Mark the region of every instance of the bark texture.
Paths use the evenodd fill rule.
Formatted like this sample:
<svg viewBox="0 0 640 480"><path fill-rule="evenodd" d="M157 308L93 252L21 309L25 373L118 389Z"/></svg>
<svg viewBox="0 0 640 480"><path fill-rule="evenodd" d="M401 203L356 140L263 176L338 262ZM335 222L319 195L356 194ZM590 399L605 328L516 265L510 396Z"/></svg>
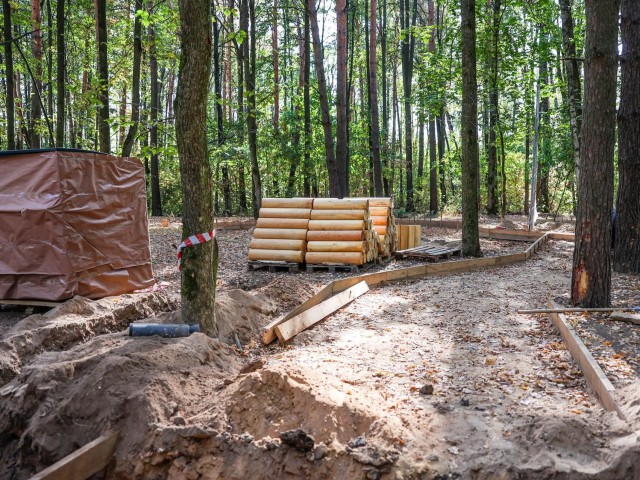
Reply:
<svg viewBox="0 0 640 480"><path fill-rule="evenodd" d="M573 260L571 303L584 307L606 307L610 305L611 271L611 215L613 203L613 167L615 136L616 104L617 41L619 1L602 2L595 0L587 0L585 4L587 21L585 57L585 96L583 118L581 150L582 172L579 185L576 225L576 241Z"/></svg>
<svg viewBox="0 0 640 480"><path fill-rule="evenodd" d="M211 64L211 53L210 2L206 0L179 0L181 36L181 52L178 84L175 103L176 127L176 137L180 161L181 187L183 202L183 238L213 229L213 204L211 192L211 172L207 152L206 124L207 102ZM183 251L182 280L182 319L187 323L199 323L203 331L210 336L217 336L217 326L215 320L215 291L217 268L217 252L215 240L187 248Z"/></svg>
<svg viewBox="0 0 640 480"><path fill-rule="evenodd" d="M97 54L97 66L100 85L98 91L98 100L101 104L98 110L99 151L106 153L110 153L110 147L109 108L109 86L107 37L106 0L94 0L95 8Z"/></svg>
<svg viewBox="0 0 640 480"><path fill-rule="evenodd" d="M478 193L479 167L477 105L476 45L476 27L475 0L461 0L462 59L462 107L461 130L462 172L462 253L466 256L481 256L478 222L479 192Z"/></svg>
<svg viewBox="0 0 640 480"><path fill-rule="evenodd" d="M622 43L620 104L618 116L618 153L619 185L616 211L617 217L615 228L614 263L614 270L618 272L633 273L640 273L640 195L637 188L640 183L640 13L640 0L621 0L621 27Z"/></svg>
<svg viewBox="0 0 640 480"><path fill-rule="evenodd" d="M11 8L9 0L2 0L3 12L3 34L5 59L6 85L8 94L6 96L7 135L8 150L13 150L16 148L15 141L15 115L14 88L13 47L12 42L8 41L12 36L12 23Z"/></svg>
<svg viewBox="0 0 640 480"><path fill-rule="evenodd" d="M127 135L123 143L122 152L122 156L126 157L130 156L138 128L140 115L140 80L141 60L142 52L141 37L142 29L139 15L135 15L134 24L133 55L132 86L131 124L128 130ZM142 9L142 0L135 0L135 10L136 12Z"/></svg>

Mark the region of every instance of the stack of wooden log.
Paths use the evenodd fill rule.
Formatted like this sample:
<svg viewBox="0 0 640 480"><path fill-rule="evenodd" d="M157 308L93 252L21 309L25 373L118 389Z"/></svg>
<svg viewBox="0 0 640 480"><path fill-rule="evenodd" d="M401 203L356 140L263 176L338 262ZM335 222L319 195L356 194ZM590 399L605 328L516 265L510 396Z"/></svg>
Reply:
<svg viewBox="0 0 640 480"><path fill-rule="evenodd" d="M335 264L356 265L361 265L374 261L378 256L378 242L374 237L373 222L370 217L369 208L369 200L365 198L349 198L339 199L327 198L314 200L309 223L309 230L307 234L307 248L306 261L307 265Z"/></svg>
<svg viewBox="0 0 640 480"><path fill-rule="evenodd" d="M398 239L398 235L396 229L395 219L393 215L393 198L377 197L379 198L368 198L369 202L370 212L374 230L379 237L378 250L379 256L384 258L388 257L396 250Z"/></svg>
<svg viewBox="0 0 640 480"><path fill-rule="evenodd" d="M257 222L250 245L249 260L279 262L304 263L307 246L306 238L313 202L312 198L263 198Z"/></svg>

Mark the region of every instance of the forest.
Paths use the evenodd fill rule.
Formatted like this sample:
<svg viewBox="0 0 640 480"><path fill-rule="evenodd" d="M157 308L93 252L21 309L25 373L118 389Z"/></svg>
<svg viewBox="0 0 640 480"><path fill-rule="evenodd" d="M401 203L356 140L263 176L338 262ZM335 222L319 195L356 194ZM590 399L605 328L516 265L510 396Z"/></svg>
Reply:
<svg viewBox="0 0 640 480"><path fill-rule="evenodd" d="M397 206L408 212L459 212L461 203L461 43L459 2L430 0L317 2L245 0L224 2L212 1L212 76L207 108L208 141L217 215L241 215L256 210L260 196L332 196L395 195ZM6 149L57 147L81 148L143 158L148 169L151 214L180 213L181 207L173 106L179 61L179 17L176 1L3 1L2 100L0 147ZM490 215L529 211L532 158L537 155L536 187L538 211L555 215L575 213L581 113L582 71L585 29L585 5L567 0L534 2L491 0L477 2L477 67L481 209Z"/></svg>

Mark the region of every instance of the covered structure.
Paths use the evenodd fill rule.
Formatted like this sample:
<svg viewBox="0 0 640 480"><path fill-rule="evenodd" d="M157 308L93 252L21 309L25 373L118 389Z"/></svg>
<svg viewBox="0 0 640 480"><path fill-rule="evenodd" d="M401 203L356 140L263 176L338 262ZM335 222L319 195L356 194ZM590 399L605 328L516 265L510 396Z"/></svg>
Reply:
<svg viewBox="0 0 640 480"><path fill-rule="evenodd" d="M145 180L142 162L135 158L123 158L94 152L66 149L44 149L0 152L0 300L37 300L60 301L79 295L93 299L130 292L153 285L148 230Z"/></svg>

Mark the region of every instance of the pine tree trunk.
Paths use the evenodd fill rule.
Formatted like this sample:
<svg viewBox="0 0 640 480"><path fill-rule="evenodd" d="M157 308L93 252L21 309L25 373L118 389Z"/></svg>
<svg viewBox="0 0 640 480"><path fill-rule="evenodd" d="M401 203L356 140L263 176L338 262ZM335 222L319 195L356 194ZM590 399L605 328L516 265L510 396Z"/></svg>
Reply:
<svg viewBox="0 0 640 480"><path fill-rule="evenodd" d="M571 0L559 0L562 24L563 49L565 58L564 62L567 80L568 104L569 109L571 133L575 171L576 182L579 182L580 168L580 143L582 114L581 99L581 87L580 72L576 50L574 34L574 24L571 9Z"/></svg>
<svg viewBox="0 0 640 480"><path fill-rule="evenodd" d="M618 115L618 156L619 186L616 213L614 256L614 270L618 272L633 273L640 273L640 196L637 189L640 184L640 19L640 3L636 0L621 0L621 24L622 44L620 105Z"/></svg>
<svg viewBox="0 0 640 480"><path fill-rule="evenodd" d="M176 137L179 155L183 204L183 238L212 230L213 226L213 211L211 181L211 169L209 164L206 132L207 102L211 64L211 20L209 0L179 0L181 35L181 53L178 84L175 103L176 125ZM184 249L182 263L182 318L185 323L199 323L203 331L210 336L217 336L218 331L215 319L215 292L217 268L217 250L215 240Z"/></svg>
<svg viewBox="0 0 640 480"><path fill-rule="evenodd" d="M100 85L98 91L98 100L100 104L98 112L99 151L106 153L110 153L110 130L108 122L109 120L109 85L108 62L107 37L106 0L94 0L95 8L97 54L97 68Z"/></svg>
<svg viewBox="0 0 640 480"><path fill-rule="evenodd" d="M444 106L441 106L439 115L436 119L437 135L438 159L438 167L440 186L440 196L442 204L441 209L444 209L448 200L447 196L445 172L444 156L445 154L445 131L444 120L445 110Z"/></svg>
<svg viewBox="0 0 640 480"><path fill-rule="evenodd" d="M15 88L14 81L13 54L12 42L6 40L12 39L12 23L11 6L9 0L2 0L3 12L3 32L5 59L6 85L6 107L7 129L7 146L8 150L13 150L16 148L15 137L15 107L14 92Z"/></svg>
<svg viewBox="0 0 640 480"><path fill-rule="evenodd" d="M304 74L303 97L304 119L304 169L303 194L306 198L311 196L311 181L314 176L312 172L311 157L310 153L311 147L311 126L310 103L310 53L311 47L310 32L309 15L305 15L304 22Z"/></svg>
<svg viewBox="0 0 640 480"><path fill-rule="evenodd" d="M278 34L278 5L277 0L273 0L272 38L273 73L274 79L274 89L273 93L274 105L274 110L273 119L274 129L277 133L279 129L280 106L279 91L279 85L280 79L279 79Z"/></svg>
<svg viewBox="0 0 640 480"><path fill-rule="evenodd" d="M336 163L339 187L339 197L348 196L347 185L348 125L347 118L347 13L346 0L336 0L336 11L337 31L336 38L337 44L336 71L337 75L336 82Z"/></svg>
<svg viewBox="0 0 640 480"><path fill-rule="evenodd" d="M377 58L376 54L377 38L377 0L371 0L370 17L369 59L369 68L370 72L369 85L369 96L371 123L371 143L374 183L374 192L375 196L383 196L382 168L381 161L380 134L377 83Z"/></svg>
<svg viewBox="0 0 640 480"><path fill-rule="evenodd" d="M415 26L416 22L417 8L417 0L414 0L412 8L409 0L400 0L400 24L404 34L401 47L402 70L404 98L405 155L406 175L406 210L412 213L415 209L413 186L413 150L412 127L412 104L411 100L413 65L414 65L413 56L415 42L415 36L411 34L410 29Z"/></svg>
<svg viewBox="0 0 640 480"><path fill-rule="evenodd" d="M42 116L41 100L38 96L42 90L42 57L43 53L41 23L41 17L40 0L31 0L31 27L33 31L32 52L35 62L35 67L32 78L32 89L30 102L31 116L29 127L29 144L31 148L41 148L41 139L38 130L40 120Z"/></svg>
<svg viewBox="0 0 640 480"><path fill-rule="evenodd" d="M142 29L140 17L135 14L134 23L133 56L132 85L132 94L131 124L128 130L127 135L123 143L122 152L122 157L130 157L139 124L140 116L140 77L142 49L141 39ZM135 9L137 12L143 9L142 0L135 0Z"/></svg>
<svg viewBox="0 0 640 480"><path fill-rule="evenodd" d="M341 191L334 148L333 136L327 94L326 78L324 70L323 55L317 19L317 11L314 0L308 0L307 9L313 41L314 57L318 86L323 128L324 130L326 162L328 171L329 181L329 192L332 197L341 197Z"/></svg>
<svg viewBox="0 0 640 480"><path fill-rule="evenodd" d="M435 120L432 115L429 121L429 174L430 196L429 209L431 214L436 214L439 210L438 200L437 171L436 133L435 124Z"/></svg>
<svg viewBox="0 0 640 480"><path fill-rule="evenodd" d="M65 129L65 76L66 72L65 33L65 2L59 0L56 7L56 36L57 40L56 47L57 48L56 67L56 146L60 148L64 147Z"/></svg>
<svg viewBox="0 0 640 480"><path fill-rule="evenodd" d="M392 192L392 185L389 178L389 112L387 72L387 32L386 28L387 20L387 0L382 0L382 12L379 25L380 31L381 61L382 105L382 123L381 146L383 162L383 187L385 196L391 196Z"/></svg>
<svg viewBox="0 0 640 480"><path fill-rule="evenodd" d="M489 127L488 150L487 191L487 214L492 215L497 215L498 211L497 186L497 166L498 162L497 153L497 138L499 98L498 87L499 34L500 32L500 16L501 0L493 0L493 6L491 14L493 22L492 27L492 39L490 52L488 52L489 96Z"/></svg>
<svg viewBox="0 0 640 480"><path fill-rule="evenodd" d="M462 253L466 256L481 256L478 221L479 199L478 183L479 179L479 164L477 114L476 42L476 25L475 0L461 0L462 60L462 116L461 133L462 155Z"/></svg>
<svg viewBox="0 0 640 480"><path fill-rule="evenodd" d="M584 307L608 307L610 303L611 275L611 235L613 196L613 168L615 137L616 103L617 41L619 1L602 2L595 0L585 0L587 25L586 30L585 87L581 150L580 155L582 164L578 194L578 203L576 225L576 240L573 260L571 303Z"/></svg>
<svg viewBox="0 0 640 480"><path fill-rule="evenodd" d="M150 116L151 120L150 135L150 145L152 153L150 161L151 169L150 184L151 182L151 214L154 216L162 216L162 211L160 187L159 177L158 132L158 111L159 107L158 94L158 63L156 54L155 35L153 24L148 27L149 49L150 94ZM148 5L149 11L153 11L153 1L150 1Z"/></svg>

